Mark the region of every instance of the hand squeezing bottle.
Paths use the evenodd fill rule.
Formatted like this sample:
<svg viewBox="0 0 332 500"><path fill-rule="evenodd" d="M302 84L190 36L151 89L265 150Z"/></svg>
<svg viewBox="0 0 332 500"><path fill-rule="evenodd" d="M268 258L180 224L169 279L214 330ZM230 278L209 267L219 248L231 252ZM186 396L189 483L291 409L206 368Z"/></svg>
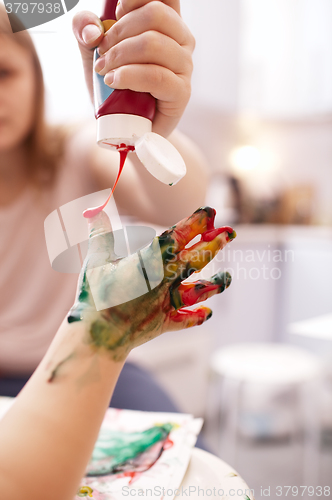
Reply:
<svg viewBox="0 0 332 500"><path fill-rule="evenodd" d="M156 104L155 98L149 93L136 92L128 89L112 89L104 83L104 78L94 71L94 91L95 113L97 121L97 142L101 147L112 148L123 152L122 157L123 162L128 151L135 151L140 160L151 174L163 183L172 185L179 181L186 173L185 163L176 148L160 135L151 132L153 119L155 114ZM116 12L117 0L106 0L104 12L101 18L106 33L116 21ZM97 50L95 50L94 61L99 57Z"/></svg>

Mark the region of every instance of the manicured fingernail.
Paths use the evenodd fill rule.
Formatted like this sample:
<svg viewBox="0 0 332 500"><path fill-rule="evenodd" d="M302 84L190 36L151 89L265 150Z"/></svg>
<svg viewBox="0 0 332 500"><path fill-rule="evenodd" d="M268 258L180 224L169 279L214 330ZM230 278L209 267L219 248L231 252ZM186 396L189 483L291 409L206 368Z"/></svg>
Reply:
<svg viewBox="0 0 332 500"><path fill-rule="evenodd" d="M105 56L101 56L103 57L99 57L96 62L94 67L95 71L99 73L100 72L104 69L106 61L106 60Z"/></svg>
<svg viewBox="0 0 332 500"><path fill-rule="evenodd" d="M114 81L114 73L116 72L112 71L109 71L111 72L107 73L104 79L104 83L109 86L113 86L112 85Z"/></svg>
<svg viewBox="0 0 332 500"><path fill-rule="evenodd" d="M88 24L90 25L85 26L82 32L82 37L85 43L88 44L92 43L99 38L102 33L101 29L97 26L92 24Z"/></svg>

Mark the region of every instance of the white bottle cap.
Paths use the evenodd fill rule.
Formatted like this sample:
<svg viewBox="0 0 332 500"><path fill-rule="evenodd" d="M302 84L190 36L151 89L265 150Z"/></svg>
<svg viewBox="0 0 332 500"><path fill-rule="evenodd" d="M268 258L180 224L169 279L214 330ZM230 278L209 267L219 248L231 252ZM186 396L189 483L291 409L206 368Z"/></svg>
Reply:
<svg viewBox="0 0 332 500"><path fill-rule="evenodd" d="M182 157L175 147L163 137L151 131L152 122L146 118L134 115L123 114L103 115L97 119L97 142L101 147L118 149L121 144L129 146L134 146L139 159L150 173L160 181L166 184L173 185L177 183L186 173L186 166Z"/></svg>
<svg viewBox="0 0 332 500"><path fill-rule="evenodd" d="M152 125L150 120L141 116L125 114L111 114L109 115L100 116L97 120L97 142L99 146L106 148L112 148L117 149L121 144L125 144L128 146L134 146L137 139L146 133L151 131Z"/></svg>
<svg viewBox="0 0 332 500"><path fill-rule="evenodd" d="M186 173L186 165L181 155L173 145L163 137L153 132L146 133L135 142L135 150L138 157L149 172L160 181L166 184L173 185L177 183Z"/></svg>

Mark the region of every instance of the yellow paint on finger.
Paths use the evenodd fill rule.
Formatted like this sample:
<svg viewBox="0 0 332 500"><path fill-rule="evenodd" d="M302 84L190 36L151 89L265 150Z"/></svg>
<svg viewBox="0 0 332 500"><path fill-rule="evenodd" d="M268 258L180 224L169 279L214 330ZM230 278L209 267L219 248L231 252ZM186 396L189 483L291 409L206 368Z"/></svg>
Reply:
<svg viewBox="0 0 332 500"><path fill-rule="evenodd" d="M180 255L181 262L190 263L190 267L196 269L197 272L201 271L215 256L227 243L225 233L223 233L213 240L209 242L201 242L197 243L194 247L188 250L183 250Z"/></svg>

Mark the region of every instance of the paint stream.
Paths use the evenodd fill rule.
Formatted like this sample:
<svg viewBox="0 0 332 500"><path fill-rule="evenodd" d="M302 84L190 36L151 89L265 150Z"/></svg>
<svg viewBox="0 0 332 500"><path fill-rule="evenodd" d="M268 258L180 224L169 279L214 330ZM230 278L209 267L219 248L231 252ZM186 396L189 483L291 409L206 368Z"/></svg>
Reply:
<svg viewBox="0 0 332 500"><path fill-rule="evenodd" d="M128 153L135 150L134 146L126 146L125 144L121 144L117 147L120 154L120 162L118 174L114 184L111 192L104 204L98 207L94 207L86 210L82 213L85 218L91 218L95 216L105 208L112 196L121 174L127 157Z"/></svg>

